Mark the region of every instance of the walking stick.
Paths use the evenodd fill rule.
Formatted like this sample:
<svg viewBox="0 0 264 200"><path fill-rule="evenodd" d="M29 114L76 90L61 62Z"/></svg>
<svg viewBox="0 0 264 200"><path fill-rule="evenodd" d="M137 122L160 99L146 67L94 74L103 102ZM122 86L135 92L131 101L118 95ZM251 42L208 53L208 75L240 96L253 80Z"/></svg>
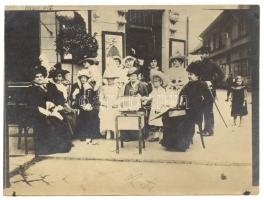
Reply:
<svg viewBox="0 0 264 200"><path fill-rule="evenodd" d="M199 132L200 137L203 148L205 149L205 148L204 137L203 139L204 135L203 137L202 125L200 121L198 124Z"/></svg>
<svg viewBox="0 0 264 200"><path fill-rule="evenodd" d="M212 99L213 97L214 103L221 118L226 127L227 129L228 127L221 113L217 104L215 100L215 97L213 95L211 90L209 89Z"/></svg>

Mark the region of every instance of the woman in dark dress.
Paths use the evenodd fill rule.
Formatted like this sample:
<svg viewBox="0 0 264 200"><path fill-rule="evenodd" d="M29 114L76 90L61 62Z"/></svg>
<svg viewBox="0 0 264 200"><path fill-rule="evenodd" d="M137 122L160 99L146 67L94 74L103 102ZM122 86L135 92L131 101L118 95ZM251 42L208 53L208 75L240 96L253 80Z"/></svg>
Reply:
<svg viewBox="0 0 264 200"><path fill-rule="evenodd" d="M31 109L30 118L32 119L34 132L35 152L36 155L44 155L49 154L69 152L71 148L71 136L66 124L63 120L63 117L56 111L56 107L54 103L52 103L48 96L48 93L46 85L44 82L44 78L47 76L47 72L45 68L41 66L37 66L33 71L33 77L34 79L31 87L29 87L28 100L29 105Z"/></svg>
<svg viewBox="0 0 264 200"><path fill-rule="evenodd" d="M49 73L49 78L52 78L47 85L49 99L57 106L58 110L59 113L63 116L64 120L65 121L72 136L73 136L74 132L76 118L76 114L75 110L70 107L69 100L68 87L64 84L65 80L65 75L70 72L62 69L61 63L57 63L54 67Z"/></svg>
<svg viewBox="0 0 264 200"><path fill-rule="evenodd" d="M89 82L89 75L87 74L87 70L80 70L78 73L78 82L73 85L72 90L71 99L73 108L79 109L79 114L77 118L75 133L75 137L82 141L86 141L89 143L93 143L92 139L100 137L100 131L99 108L99 98L98 89L96 92L94 89L94 84Z"/></svg>
<svg viewBox="0 0 264 200"><path fill-rule="evenodd" d="M240 121L239 126L243 125L242 124L242 117L248 114L247 107L247 101L246 99L247 95L247 91L245 86L243 83L242 77L241 76L237 76L235 79L235 85L231 87L232 103L231 116L233 117L234 121L234 126L236 126L236 120L238 116L240 117Z"/></svg>
<svg viewBox="0 0 264 200"><path fill-rule="evenodd" d="M187 150L190 146L193 137L195 132L195 124L198 124L198 126L201 126L202 118L202 114L203 104L209 94L206 84L200 81L199 76L201 67L198 62L193 62L188 66L187 70L188 74L189 82L184 86L179 95L178 103L175 109L169 111L164 114L162 119L163 123L164 132L163 133L163 139L161 143L167 150L171 150L183 152ZM181 109L181 114L177 116L180 111Z"/></svg>

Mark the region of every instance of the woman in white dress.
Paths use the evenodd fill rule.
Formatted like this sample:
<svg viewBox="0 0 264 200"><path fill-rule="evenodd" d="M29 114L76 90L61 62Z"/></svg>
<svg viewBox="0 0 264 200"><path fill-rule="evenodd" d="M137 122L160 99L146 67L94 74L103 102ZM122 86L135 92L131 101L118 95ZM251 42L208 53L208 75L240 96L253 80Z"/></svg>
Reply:
<svg viewBox="0 0 264 200"><path fill-rule="evenodd" d="M188 79L188 73L187 73L185 68L184 67L185 56L182 55L178 52L170 58L171 67L169 69L167 74L168 74L169 81L169 85L174 88L176 89L176 87L181 87L181 88L186 84L187 84L189 80Z"/></svg>
<svg viewBox="0 0 264 200"><path fill-rule="evenodd" d="M120 95L120 89L116 83L115 84L115 80L119 78L117 71L112 71L114 70L107 69L102 77L107 80L107 84L101 87L100 96L100 100L101 104L99 116L100 118L100 130L102 135L106 135L106 139L111 139L113 136L115 139L115 118L118 114L118 98Z"/></svg>

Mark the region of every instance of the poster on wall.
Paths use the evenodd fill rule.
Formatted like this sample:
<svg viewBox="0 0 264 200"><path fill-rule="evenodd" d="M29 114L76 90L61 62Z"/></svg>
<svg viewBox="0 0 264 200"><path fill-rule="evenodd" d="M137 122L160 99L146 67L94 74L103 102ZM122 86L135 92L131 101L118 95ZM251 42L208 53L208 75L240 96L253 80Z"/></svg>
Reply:
<svg viewBox="0 0 264 200"><path fill-rule="evenodd" d="M185 40L175 39L170 39L169 44L169 56L170 58L175 55L179 53L182 55L185 55ZM186 67L186 61L184 64L184 67ZM171 68L171 64L170 62L170 66Z"/></svg>
<svg viewBox="0 0 264 200"><path fill-rule="evenodd" d="M102 34L102 59L103 71L108 67L112 65L113 65L113 57L115 56L119 56L121 59L124 58L125 54L124 41L124 33L118 32L110 32L104 31Z"/></svg>

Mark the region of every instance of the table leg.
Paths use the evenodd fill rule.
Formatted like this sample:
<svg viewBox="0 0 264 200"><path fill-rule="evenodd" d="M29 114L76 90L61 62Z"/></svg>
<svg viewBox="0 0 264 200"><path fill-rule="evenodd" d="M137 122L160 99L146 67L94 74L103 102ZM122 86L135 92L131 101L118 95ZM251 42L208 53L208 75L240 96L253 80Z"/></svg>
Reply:
<svg viewBox="0 0 264 200"><path fill-rule="evenodd" d="M22 125L19 124L18 127L18 141L17 148L20 149L21 149L21 143L22 133L22 129L23 131Z"/></svg>
<svg viewBox="0 0 264 200"><path fill-rule="evenodd" d="M142 134L141 121L141 117L139 116L138 120L139 118L139 154L142 154Z"/></svg>
<svg viewBox="0 0 264 200"><path fill-rule="evenodd" d="M118 117L116 117L115 125L116 127L116 153L119 154L119 139L120 135L118 129Z"/></svg>
<svg viewBox="0 0 264 200"><path fill-rule="evenodd" d="M25 126L24 129L24 136L25 150L25 154L28 154L28 127Z"/></svg>
<svg viewBox="0 0 264 200"><path fill-rule="evenodd" d="M124 146L124 142L121 134L121 131L119 131L120 135L121 148L125 147Z"/></svg>
<svg viewBox="0 0 264 200"><path fill-rule="evenodd" d="M143 149L145 149L145 127L144 125L142 137L143 143Z"/></svg>

